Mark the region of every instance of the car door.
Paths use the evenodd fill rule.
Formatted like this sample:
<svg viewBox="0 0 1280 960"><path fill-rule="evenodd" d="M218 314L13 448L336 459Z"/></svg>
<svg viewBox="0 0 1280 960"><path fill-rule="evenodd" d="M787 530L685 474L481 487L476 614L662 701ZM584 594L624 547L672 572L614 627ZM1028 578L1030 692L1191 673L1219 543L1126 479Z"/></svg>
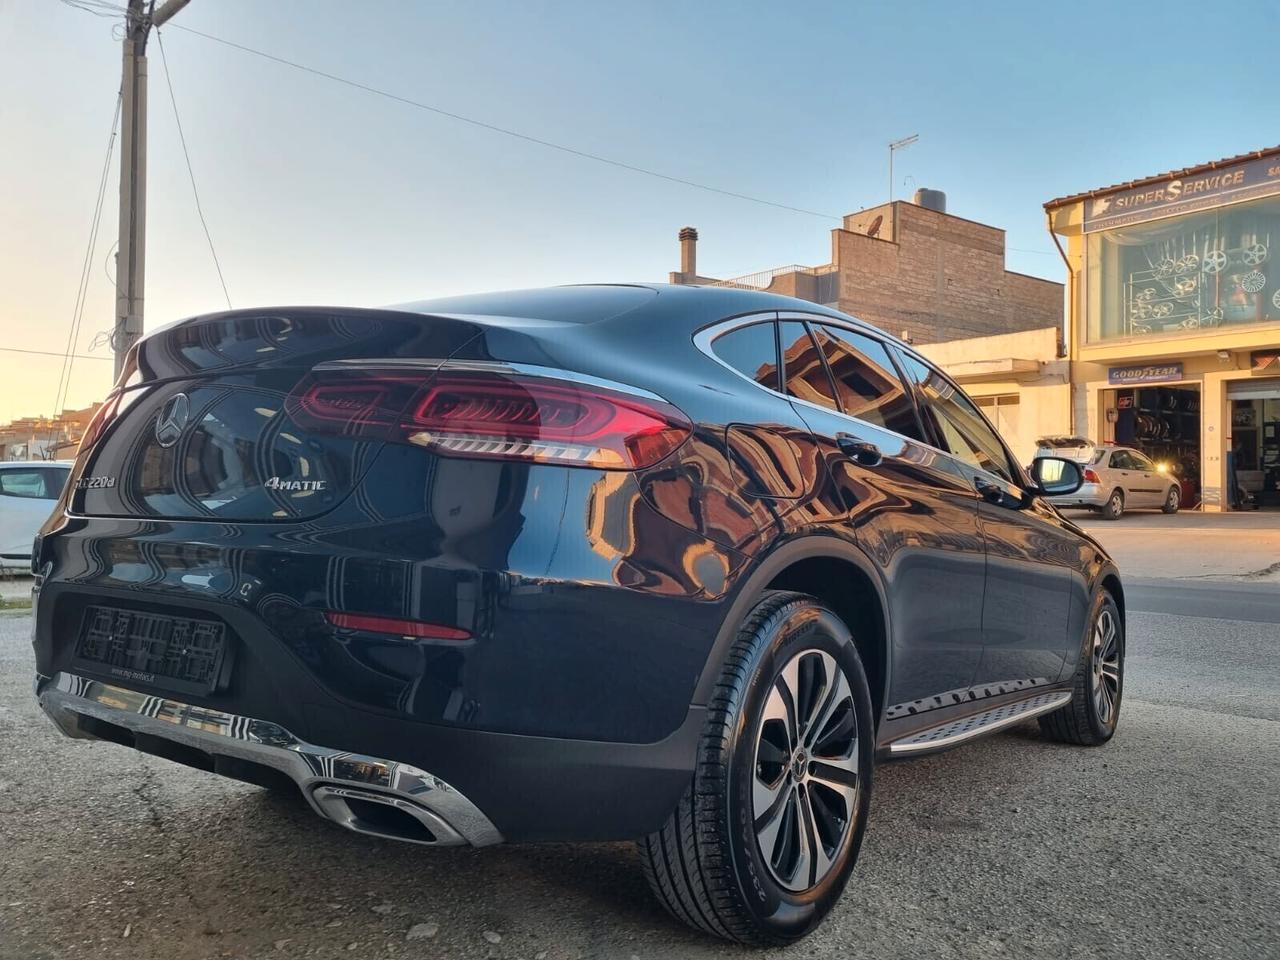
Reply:
<svg viewBox="0 0 1280 960"><path fill-rule="evenodd" d="M1140 492L1141 502L1134 505L1150 508L1162 506L1164 502L1164 494L1170 484L1168 479L1159 473L1154 463L1139 451L1131 450L1128 453L1133 472L1133 489Z"/></svg>
<svg viewBox="0 0 1280 960"><path fill-rule="evenodd" d="M1124 494L1126 508L1143 507L1141 491L1135 490L1136 466L1131 460L1129 451L1120 449L1110 452L1108 463L1108 472L1104 478L1111 489L1120 488Z"/></svg>
<svg viewBox="0 0 1280 960"><path fill-rule="evenodd" d="M885 707L889 718L945 705L940 694L969 687L982 656L982 602L986 560L977 518L977 494L949 458L923 442L924 433L912 397L883 342L862 332L812 317L805 320L783 314L779 328L787 390L796 409L814 435L846 509L840 522L851 528L859 544L885 574L891 631L890 678Z"/></svg>
<svg viewBox="0 0 1280 960"><path fill-rule="evenodd" d="M979 497L978 514L986 549L986 587L982 613L984 652L973 682L982 697L1056 681L1064 665L1073 610L1072 571L1080 565L1078 537L1067 529L1057 512L1039 497L1029 494L1024 474L994 429L962 391L941 373L913 356L905 355L904 364L916 384L922 411L939 444L957 457Z"/></svg>
<svg viewBox="0 0 1280 960"><path fill-rule="evenodd" d="M55 505L56 497L50 497L45 468L30 466L0 467L0 556L7 560L29 559L35 535Z"/></svg>

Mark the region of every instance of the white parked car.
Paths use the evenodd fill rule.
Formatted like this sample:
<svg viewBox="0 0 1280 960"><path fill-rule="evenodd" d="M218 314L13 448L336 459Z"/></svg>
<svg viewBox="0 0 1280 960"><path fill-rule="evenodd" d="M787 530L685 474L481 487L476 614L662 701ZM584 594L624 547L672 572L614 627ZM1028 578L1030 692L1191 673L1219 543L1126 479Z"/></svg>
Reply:
<svg viewBox="0 0 1280 960"><path fill-rule="evenodd" d="M72 464L66 461L33 461L29 462L0 462L0 568L20 567L26 569L30 566L33 541L39 529L52 512L67 480Z"/></svg>
<svg viewBox="0 0 1280 960"><path fill-rule="evenodd" d="M1083 467L1084 484L1071 495L1048 497L1050 501L1059 507L1090 509L1101 513L1103 519L1116 520L1128 509L1159 509L1166 513L1177 513L1181 500L1181 488L1175 476L1161 469L1139 450L1110 444L1096 445L1082 437L1044 438L1038 442L1036 457L1056 457L1074 460Z"/></svg>

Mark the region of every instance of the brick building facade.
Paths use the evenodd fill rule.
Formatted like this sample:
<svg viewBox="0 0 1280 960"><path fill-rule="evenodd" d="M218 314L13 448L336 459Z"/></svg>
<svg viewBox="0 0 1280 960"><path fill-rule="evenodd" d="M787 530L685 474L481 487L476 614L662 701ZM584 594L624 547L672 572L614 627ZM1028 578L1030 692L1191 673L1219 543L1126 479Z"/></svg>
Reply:
<svg viewBox="0 0 1280 960"><path fill-rule="evenodd" d="M696 274L696 230L681 229L681 270L669 275L672 283L729 284L758 288L829 305L919 344L1010 333L1050 327L1062 329L1063 285L1005 269L1005 231L902 200L849 214L832 233L832 262L816 267L793 265L731 280L718 280Z"/></svg>

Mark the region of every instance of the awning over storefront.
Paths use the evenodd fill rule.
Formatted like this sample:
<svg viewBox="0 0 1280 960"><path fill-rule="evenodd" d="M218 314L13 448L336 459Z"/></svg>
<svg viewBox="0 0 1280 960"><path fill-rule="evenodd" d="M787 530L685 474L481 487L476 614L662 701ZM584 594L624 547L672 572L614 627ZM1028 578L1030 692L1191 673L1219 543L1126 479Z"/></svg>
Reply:
<svg viewBox="0 0 1280 960"><path fill-rule="evenodd" d="M943 365L946 371L953 379L962 382L975 382L989 380L1017 380L1041 375L1044 363L1038 360L1014 358L996 358L998 359L967 361Z"/></svg>

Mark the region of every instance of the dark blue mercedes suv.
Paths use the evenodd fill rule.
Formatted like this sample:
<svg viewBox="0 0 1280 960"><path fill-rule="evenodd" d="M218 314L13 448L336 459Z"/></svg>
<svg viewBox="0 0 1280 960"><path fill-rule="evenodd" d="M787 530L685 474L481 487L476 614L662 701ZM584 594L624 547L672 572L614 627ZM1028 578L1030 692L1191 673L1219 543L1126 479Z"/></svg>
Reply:
<svg viewBox="0 0 1280 960"><path fill-rule="evenodd" d="M741 289L605 284L463 297L379 309L280 308L202 315L142 339L82 443L67 490L35 543L37 698L66 735L106 740L217 773L302 794L316 813L356 832L432 845L637 838L650 885L673 916L713 934L750 944L791 942L815 928L846 886L866 826L875 761L935 752L1034 717L1051 740L1100 745L1114 734L1123 688L1124 598L1118 572L1104 550L1045 500L1080 485L1075 463L1042 458L1029 476L967 396L934 365L877 329L811 303Z"/></svg>

